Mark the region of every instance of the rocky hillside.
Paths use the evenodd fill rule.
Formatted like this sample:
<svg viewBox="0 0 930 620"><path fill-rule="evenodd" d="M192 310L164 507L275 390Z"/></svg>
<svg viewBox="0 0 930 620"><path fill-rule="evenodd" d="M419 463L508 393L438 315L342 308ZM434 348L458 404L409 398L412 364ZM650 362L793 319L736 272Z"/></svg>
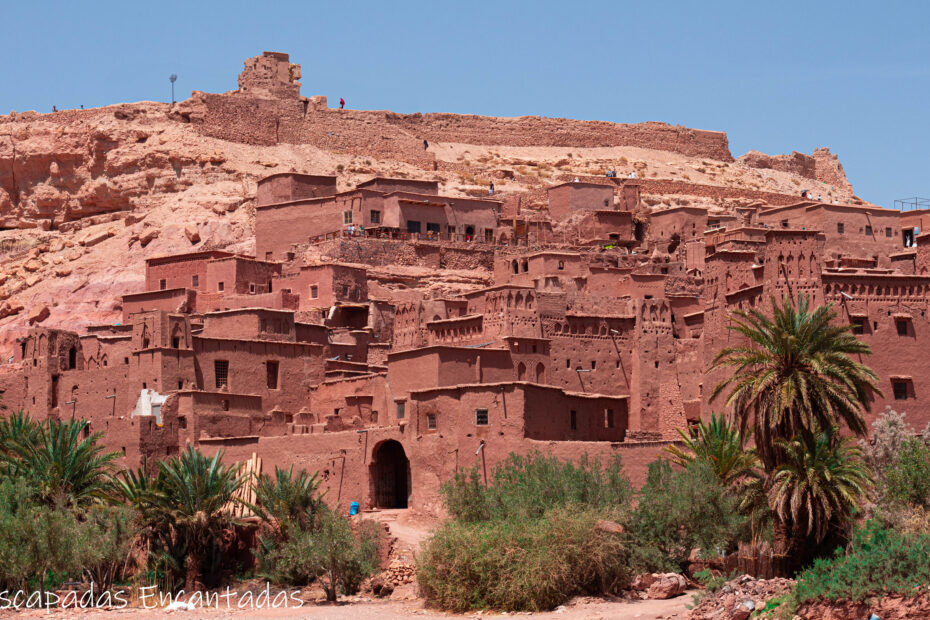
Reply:
<svg viewBox="0 0 930 620"><path fill-rule="evenodd" d="M207 98L237 96L196 94L195 99L172 106L149 102L40 114L29 112L0 117L0 356L7 357L14 341L32 323L78 329L92 323L120 321L120 295L141 290L144 258L211 247L250 252L253 244L253 196L258 179L275 172L291 171L339 175L340 191L374 175L438 179L442 194L485 195L488 181L494 179L498 197L529 191L527 205L544 208L544 186L613 168L621 177L635 171L639 179L674 182L645 185L646 205L696 204L723 211L768 193L797 197L804 188L841 203L854 199L840 163L824 148L811 155L769 156L754 152L734 161L723 134L650 123L639 126L539 118L507 119L449 115L396 115L391 113L329 110L315 97L296 138L268 144L232 133L221 138ZM732 188L725 199L706 188ZM486 282L486 275L477 274L474 285ZM422 135L428 135L428 151L423 151Z"/></svg>

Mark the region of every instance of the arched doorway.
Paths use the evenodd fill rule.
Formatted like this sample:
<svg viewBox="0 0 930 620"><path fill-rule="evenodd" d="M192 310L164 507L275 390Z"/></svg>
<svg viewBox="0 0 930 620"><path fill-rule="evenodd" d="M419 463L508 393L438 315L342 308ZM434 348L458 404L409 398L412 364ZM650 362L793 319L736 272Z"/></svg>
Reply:
<svg viewBox="0 0 930 620"><path fill-rule="evenodd" d="M410 466L403 447L398 441L389 440L382 443L375 448L370 469L371 493L373 503L376 508L407 508L410 491Z"/></svg>

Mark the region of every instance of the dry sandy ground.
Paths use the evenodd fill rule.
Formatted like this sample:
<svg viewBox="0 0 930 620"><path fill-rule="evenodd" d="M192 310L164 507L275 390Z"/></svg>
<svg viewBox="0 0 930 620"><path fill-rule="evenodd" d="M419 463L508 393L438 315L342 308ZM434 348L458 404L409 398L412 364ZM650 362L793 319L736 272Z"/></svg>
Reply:
<svg viewBox="0 0 930 620"><path fill-rule="evenodd" d="M77 617L98 620L113 620L125 618L158 618L168 616L189 619L233 617L238 618L284 618L337 619L351 618L355 620L436 617L455 618L508 617L512 616L566 620L593 619L678 619L687 617L687 605L692 602L691 591L679 597L662 601L647 600L641 601L610 601L586 598L573 600L567 605L551 612L530 614L526 613L505 614L491 613L475 613L463 615L448 614L423 608L422 601L401 602L391 601L363 601L332 605L307 605L301 608L257 609L238 610L234 609L200 609L192 611L167 612L162 609L127 609L111 611L52 611L47 614L42 611L27 611L16 613L0 612L0 617L15 617L19 618L36 617L63 618Z"/></svg>

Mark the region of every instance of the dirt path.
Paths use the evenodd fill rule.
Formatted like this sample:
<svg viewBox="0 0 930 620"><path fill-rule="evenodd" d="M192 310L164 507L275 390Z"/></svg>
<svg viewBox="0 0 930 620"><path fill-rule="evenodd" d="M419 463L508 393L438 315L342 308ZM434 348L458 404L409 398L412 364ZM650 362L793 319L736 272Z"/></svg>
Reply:
<svg viewBox="0 0 930 620"><path fill-rule="evenodd" d="M228 609L201 609L168 612L164 609L143 609L60 611L45 612L38 610L23 611L18 613L0 612L0 617L31 617L68 618L76 616L90 620L112 620L116 618L157 618L169 615L173 617L194 619L209 618L303 618L325 620L341 620L347 618L354 620L386 620L392 618L436 617L453 618L476 618L493 617L500 618L512 616L566 620L595 619L668 619L683 619L687 617L687 607L692 601L690 590L683 595L670 600L610 601L594 598L578 598L551 612L502 614L488 612L457 615L425 609L420 600L407 602L362 600L334 605L316 604L307 604L300 608Z"/></svg>

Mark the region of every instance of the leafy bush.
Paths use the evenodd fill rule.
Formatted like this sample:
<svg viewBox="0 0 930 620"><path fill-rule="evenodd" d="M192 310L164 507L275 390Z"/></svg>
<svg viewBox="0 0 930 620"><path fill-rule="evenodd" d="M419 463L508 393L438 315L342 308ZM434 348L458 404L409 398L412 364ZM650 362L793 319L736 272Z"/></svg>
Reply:
<svg viewBox="0 0 930 620"><path fill-rule="evenodd" d="M336 601L337 588L350 595L357 592L362 580L377 570L380 529L374 522L361 522L357 536L353 533L351 523L347 518L330 509L324 508L319 511L319 526L312 530L297 530L292 532L289 540L278 549L272 552L270 557L274 580L280 583L304 584L319 578L329 601Z"/></svg>
<svg viewBox="0 0 930 620"><path fill-rule="evenodd" d="M814 565L798 575L794 595L797 604L820 598L831 600L844 599L862 601L874 596L893 594L905 596L916 594L918 589L930 582L930 535L909 535L884 528L879 522L870 519L864 527L856 531L847 550L838 549L833 558L815 560Z"/></svg>
<svg viewBox="0 0 930 620"><path fill-rule="evenodd" d="M25 480L5 480L0 483L0 585L16 589L45 588L71 578L80 578L86 569L103 578L100 584L105 587L111 583L121 568L131 539L131 531L127 526L132 516L127 509L93 508L88 515L66 508L50 508L37 499L34 491Z"/></svg>
<svg viewBox="0 0 930 620"><path fill-rule="evenodd" d="M728 550L734 546L743 518L737 512L738 499L728 493L712 468L706 463L699 461L682 470L673 470L668 461L661 460L650 463L646 483L640 492L638 504L628 524L628 529L633 539L634 564L643 571L679 571L688 558L692 549L699 548L706 554L718 550Z"/></svg>
<svg viewBox="0 0 930 620"><path fill-rule="evenodd" d="M562 507L549 511L541 518L526 520L515 517L482 522L450 521L443 525L424 545L418 560L417 577L421 593L430 604L455 612L489 608L511 611L535 611L553 608L574 595L616 592L629 584L631 576L628 559L629 555L623 536L598 529L595 524L604 516L602 510Z"/></svg>
<svg viewBox="0 0 930 620"><path fill-rule="evenodd" d="M870 435L870 441L860 440L866 460L876 473L880 476L885 468L892 464L904 443L915 436L913 431L905 420L906 413L899 413L889 407L879 415L873 423Z"/></svg>
<svg viewBox="0 0 930 620"><path fill-rule="evenodd" d="M888 498L892 501L918 507L926 507L930 501L930 449L921 438L915 436L907 439L901 445L895 458L884 470L886 481L886 491Z"/></svg>
<svg viewBox="0 0 930 620"><path fill-rule="evenodd" d="M615 456L603 469L598 460L582 455L577 464L535 451L525 456L512 454L495 469L487 486L483 485L477 467L467 473L459 472L440 488L447 508L455 518L468 522L507 518L534 519L542 516L551 508L569 505L585 507L614 508L628 506L632 497L632 486L623 474L620 458Z"/></svg>

